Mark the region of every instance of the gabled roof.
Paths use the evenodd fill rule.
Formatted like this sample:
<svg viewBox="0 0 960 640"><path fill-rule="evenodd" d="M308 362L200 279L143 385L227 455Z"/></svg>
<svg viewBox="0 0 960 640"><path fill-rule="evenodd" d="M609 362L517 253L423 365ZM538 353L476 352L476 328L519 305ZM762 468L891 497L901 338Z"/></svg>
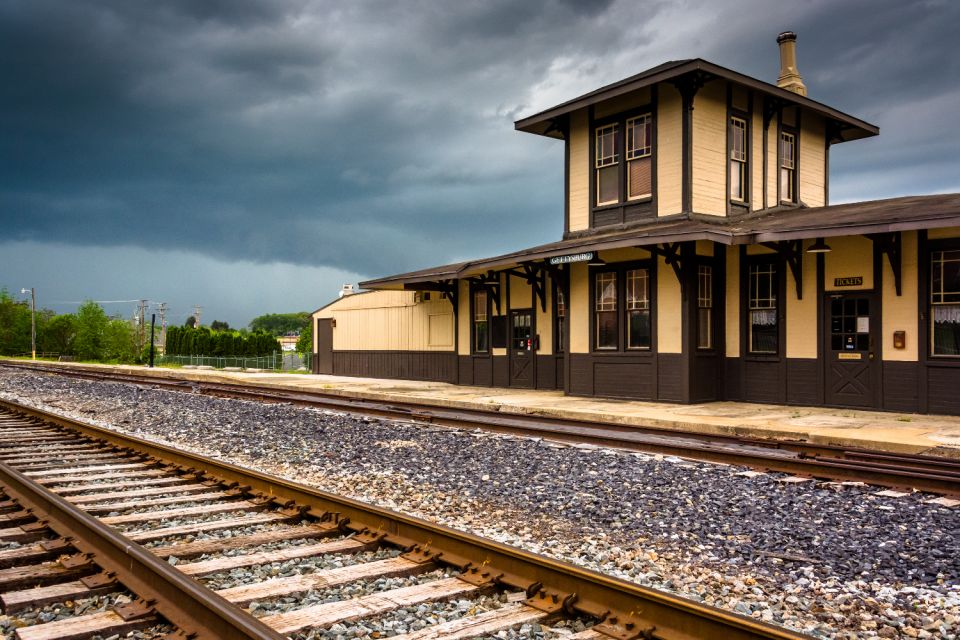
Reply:
<svg viewBox="0 0 960 640"><path fill-rule="evenodd" d="M820 207L780 209L755 215L736 218L700 215L659 221L652 220L643 224L558 241L488 258L456 263L362 282L361 286L369 289L412 288L425 283L477 275L487 271L574 253L687 241L707 240L729 245L752 244L782 240L808 239L960 226L960 193L904 197L842 204Z"/></svg>
<svg viewBox="0 0 960 640"><path fill-rule="evenodd" d="M842 142L876 135L880 132L878 127L809 98L699 58L667 62L630 77L608 85L515 122L515 129L540 135L560 137L560 133L551 127L554 120L575 111L657 83L674 81L688 75L700 74L704 79L723 78L762 93L772 98L816 112L838 124L838 134Z"/></svg>

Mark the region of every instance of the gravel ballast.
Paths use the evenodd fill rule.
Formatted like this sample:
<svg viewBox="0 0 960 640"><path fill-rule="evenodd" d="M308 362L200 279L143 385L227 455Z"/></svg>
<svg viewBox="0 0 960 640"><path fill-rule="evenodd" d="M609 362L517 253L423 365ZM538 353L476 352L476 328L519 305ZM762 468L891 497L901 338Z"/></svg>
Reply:
<svg viewBox="0 0 960 640"><path fill-rule="evenodd" d="M547 441L358 417L280 404L265 404L0 369L0 396L243 465L444 524L821 637L840 638L885 637L957 638L960 612L960 510L929 502L932 495L882 496L878 488L809 481L791 483L784 474L743 474L744 468L593 447L568 446Z"/></svg>

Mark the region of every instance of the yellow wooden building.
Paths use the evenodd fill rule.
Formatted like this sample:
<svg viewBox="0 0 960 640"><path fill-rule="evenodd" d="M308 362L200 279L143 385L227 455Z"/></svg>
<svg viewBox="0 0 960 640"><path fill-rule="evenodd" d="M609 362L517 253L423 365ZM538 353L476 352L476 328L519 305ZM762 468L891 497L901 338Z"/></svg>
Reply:
<svg viewBox="0 0 960 640"><path fill-rule="evenodd" d="M564 140L565 186L564 236L560 241L507 254L361 282L369 292L346 296L315 312L315 372L444 381L461 384L562 390L572 395L682 402L734 400L960 414L960 194L919 196L830 205L829 159L831 146L879 134L878 127L809 98L796 65L794 33L780 34L781 73L774 85L699 59L671 61L518 121L516 130Z"/></svg>

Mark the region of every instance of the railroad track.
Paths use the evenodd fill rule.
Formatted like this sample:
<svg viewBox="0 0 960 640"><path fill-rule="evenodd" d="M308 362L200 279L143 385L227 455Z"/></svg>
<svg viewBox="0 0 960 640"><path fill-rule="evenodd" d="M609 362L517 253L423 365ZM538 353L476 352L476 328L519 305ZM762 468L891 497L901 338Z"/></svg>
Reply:
<svg viewBox="0 0 960 640"><path fill-rule="evenodd" d="M878 452L874 450L818 444L800 441L763 439L729 435L681 433L670 429L564 419L535 415L511 414L494 411L430 406L413 402L386 402L313 391L294 391L260 386L177 379L125 372L3 361L0 366L62 375L98 381L119 382L173 391L268 402L278 402L414 422L547 438L566 442L594 444L755 468L835 481L853 481L905 490L917 490L952 496L960 495L960 461L936 456Z"/></svg>
<svg viewBox="0 0 960 640"><path fill-rule="evenodd" d="M14 636L20 640L60 640L110 636L147 628L147 637L256 639L301 637L313 630L386 616L399 610L453 599L479 602L461 616L395 637L401 640L447 640L486 636L522 625L576 618L589 627L569 640L798 639L804 635L401 514L228 464L10 402L0 402L0 604L9 617L60 606L58 619L17 628ZM218 577L285 562L308 562L321 559L312 569L264 577L255 572L227 587L217 587ZM333 601L318 597L326 588L402 577L401 585ZM99 605L70 616L72 605L96 597ZM325 558L340 557L334 566L324 568Z"/></svg>

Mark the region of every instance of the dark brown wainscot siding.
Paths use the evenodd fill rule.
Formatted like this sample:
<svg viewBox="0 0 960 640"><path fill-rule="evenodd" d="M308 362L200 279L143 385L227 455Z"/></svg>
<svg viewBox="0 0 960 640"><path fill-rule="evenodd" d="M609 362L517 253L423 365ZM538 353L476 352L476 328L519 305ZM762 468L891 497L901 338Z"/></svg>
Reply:
<svg viewBox="0 0 960 640"><path fill-rule="evenodd" d="M510 373L509 358L506 356L491 356L493 377L492 386L497 387L509 387Z"/></svg>
<svg viewBox="0 0 960 640"><path fill-rule="evenodd" d="M684 355L672 353L658 353L657 360L658 379L653 382L657 391L658 399L675 402L682 402L684 398Z"/></svg>
<svg viewBox="0 0 960 640"><path fill-rule="evenodd" d="M550 355L537 355L536 382L536 388L546 390L554 390L562 387L563 377L562 363L563 361L562 356Z"/></svg>
<svg viewBox="0 0 960 640"><path fill-rule="evenodd" d="M594 396L592 365L592 356L589 354L582 354L574 353L569 355L568 360L570 371L570 386L569 391L570 395L583 396Z"/></svg>
<svg viewBox="0 0 960 640"><path fill-rule="evenodd" d="M883 365L883 391L882 395L883 409L890 411L905 412L919 412L919 396L918 392L919 378L919 364L915 362L885 361Z"/></svg>
<svg viewBox="0 0 960 640"><path fill-rule="evenodd" d="M641 400L655 400L657 385L655 366L657 358L649 356L634 356L618 354L605 355L591 354L571 354L570 359L571 374L570 379L570 395L587 396Z"/></svg>
<svg viewBox="0 0 960 640"><path fill-rule="evenodd" d="M742 392L740 386L741 376L740 369L741 363L740 358L734 357L726 357L724 360L724 373L723 388L724 392L723 399L731 401L739 401L742 397Z"/></svg>
<svg viewBox="0 0 960 640"><path fill-rule="evenodd" d="M742 364L743 368L743 384L742 399L751 402L771 403L782 404L786 402L785 386L783 373L784 368L780 360L771 360L767 361L746 359Z"/></svg>
<svg viewBox="0 0 960 640"><path fill-rule="evenodd" d="M493 379L491 357L487 356L459 356L460 380L460 384L476 386L484 386L488 387L493 386Z"/></svg>
<svg viewBox="0 0 960 640"><path fill-rule="evenodd" d="M932 358L928 358L926 367L928 398L928 412L935 414L943 414L960 415L960 366L956 363L945 363L940 365Z"/></svg>
<svg viewBox="0 0 960 640"><path fill-rule="evenodd" d="M788 404L811 405L816 405L818 395L817 390L821 384L820 377L821 364L818 358L803 359L799 358L789 358L786 362L786 392Z"/></svg>
<svg viewBox="0 0 960 640"><path fill-rule="evenodd" d="M365 377L392 378L455 383L457 374L457 355L451 352L417 351L333 351L333 373L337 375Z"/></svg>

